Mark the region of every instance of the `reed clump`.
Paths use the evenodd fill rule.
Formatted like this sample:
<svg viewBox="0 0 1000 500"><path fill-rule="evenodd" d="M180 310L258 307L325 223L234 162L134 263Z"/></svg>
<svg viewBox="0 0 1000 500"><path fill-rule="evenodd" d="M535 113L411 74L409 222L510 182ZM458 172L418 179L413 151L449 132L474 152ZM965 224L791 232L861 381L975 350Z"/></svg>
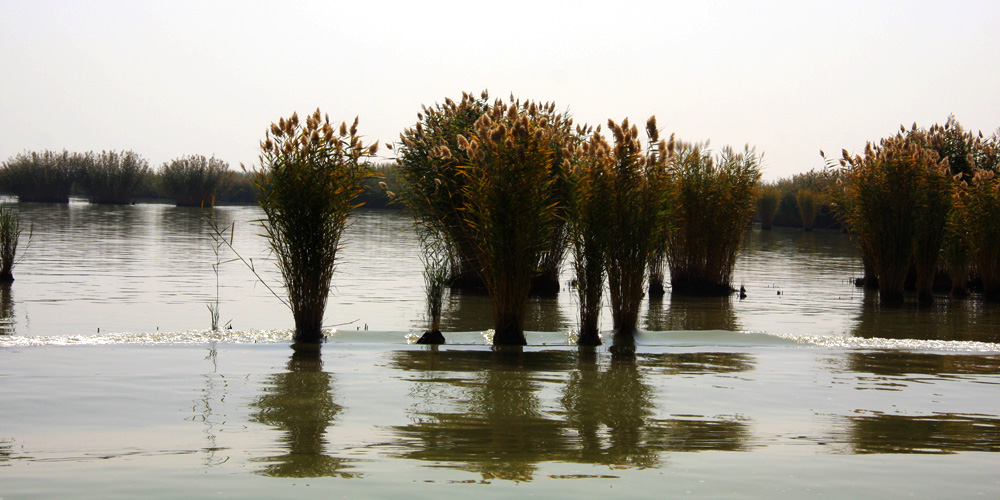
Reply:
<svg viewBox="0 0 1000 500"><path fill-rule="evenodd" d="M320 342L323 338L322 323L341 237L364 180L369 174L365 161L377 152L377 143L365 145L357 131L357 118L349 128L344 122L336 129L318 109L301 124L297 114L272 124L261 144L260 168L255 172L259 201L267 219L261 221L283 278L295 324L294 341L299 342Z"/></svg>
<svg viewBox="0 0 1000 500"><path fill-rule="evenodd" d="M675 195L673 214L674 225L668 232L668 259L673 293L688 294L727 295L735 291L731 283L732 274L745 230L753 214L754 197L760 177L760 157L749 145L740 153L727 146L714 157L705 144L678 143L673 171Z"/></svg>
<svg viewBox="0 0 1000 500"><path fill-rule="evenodd" d="M168 197L174 200L176 206L183 207L198 207L209 205L230 187L236 178L235 172L231 171L227 162L214 157L208 158L202 155L190 155L174 159L163 164L158 174L158 182L163 193Z"/></svg>
<svg viewBox="0 0 1000 500"><path fill-rule="evenodd" d="M16 195L21 202L37 202L68 203L71 191L81 169L90 161L88 155L64 151L60 152L46 150L38 152L25 152L7 160L0 169L0 187L6 192Z"/></svg>
<svg viewBox="0 0 1000 500"><path fill-rule="evenodd" d="M624 119L620 125L609 119L608 126L614 138L613 146L609 146L610 156L606 177L609 184L608 215L613 231L606 242L605 259L608 277L609 298L616 337L632 338L637 330L639 307L644 294L644 282L648 265L662 247L662 233L669 230L669 212L671 196L669 173L673 165L674 143L660 140L655 117L651 117L646 124L648 147L644 149L638 138L638 128Z"/></svg>
<svg viewBox="0 0 1000 500"><path fill-rule="evenodd" d="M780 189L772 185L762 186L758 191L755 201L755 205L758 217L761 223L762 230L772 230L774 220L781 202L782 193Z"/></svg>
<svg viewBox="0 0 1000 500"><path fill-rule="evenodd" d="M959 182L956 199L955 216L952 220L951 231L961 240L959 244L981 279L984 296L991 301L1000 301L1000 218L1000 134L996 134L985 140L973 140L973 153L968 156L973 169L971 177ZM960 266L956 273L963 272Z"/></svg>
<svg viewBox="0 0 1000 500"><path fill-rule="evenodd" d="M918 286L922 300L930 300L930 285L944 233L944 225L951 207L951 195L947 160L939 160L937 153L909 140L902 134L883 140L877 145L868 144L864 155L851 156L844 150L843 157L845 187L844 200L839 209L850 227L857 235L861 251L877 277L880 301L889 304L902 302L906 277L912 266L916 266Z"/></svg>
<svg viewBox="0 0 1000 500"><path fill-rule="evenodd" d="M804 231L812 231L814 227L817 216L819 212L821 195L813 190L804 189L798 191L795 195L796 204L800 217Z"/></svg>
<svg viewBox="0 0 1000 500"><path fill-rule="evenodd" d="M456 209L462 216L459 239L469 246L473 263L491 298L495 331L492 343L499 345L525 345L524 324L529 293L543 256L551 248L550 241L557 229L562 208L556 193L555 178L562 165L555 163L568 155L569 143L563 143L560 126L563 120L549 120L555 105L513 101L506 103L498 100L476 122L471 136L459 135L457 148L468 158L468 163L457 168L465 181L461 194L464 204ZM439 149L438 155L449 156L450 152Z"/></svg>
<svg viewBox="0 0 1000 500"><path fill-rule="evenodd" d="M397 146L399 169L405 187L398 193L403 204L410 209L419 224L434 226L452 247L456 267L452 270L453 286L461 290L474 290L484 287L474 257L474 243L466 240L465 223L462 208L468 203L465 194L469 180L460 167L468 164L472 160L459 141L460 136L466 140L477 133L476 122L485 114L492 114L501 101L491 102L488 93L482 92L478 97L464 92L459 102L448 99L430 108L423 106L416 125L403 131ZM549 134L549 147L553 152L553 166L550 170L552 184L551 202L558 204L565 195L565 187L562 172L562 143L572 136L572 120L566 115L556 112L554 105L515 101L512 97L510 103L503 106L518 108L519 113L531 114L536 122L543 123ZM546 279L550 282L538 288L550 290L558 287L558 269L566 249L565 224L560 217L552 228L549 238L549 247L539 263L541 272L532 280Z"/></svg>
<svg viewBox="0 0 1000 500"><path fill-rule="evenodd" d="M99 154L87 154L88 159L79 171L79 186L88 196L91 202L97 204L115 204L120 205L132 203L139 188L146 180L150 173L148 161L133 151L104 151Z"/></svg>
<svg viewBox="0 0 1000 500"><path fill-rule="evenodd" d="M13 208L5 206L0 206L0 283L10 283L14 281L12 270L16 262L16 257L18 245L22 231L19 214Z"/></svg>
<svg viewBox="0 0 1000 500"><path fill-rule="evenodd" d="M963 193L962 202L963 209L968 215L968 222L976 228L969 233L969 244L973 261L983 284L983 291L986 298L992 301L1000 301L1000 223L1000 181L995 170L978 170Z"/></svg>
<svg viewBox="0 0 1000 500"><path fill-rule="evenodd" d="M444 338L440 328L444 298L447 292L451 277L450 273L451 269L452 259L450 248L440 236L432 233L425 232L420 234L422 250L421 261L424 267L423 272L424 287L426 300L425 307L425 313L428 324L428 329L417 343L435 344L444 343Z"/></svg>

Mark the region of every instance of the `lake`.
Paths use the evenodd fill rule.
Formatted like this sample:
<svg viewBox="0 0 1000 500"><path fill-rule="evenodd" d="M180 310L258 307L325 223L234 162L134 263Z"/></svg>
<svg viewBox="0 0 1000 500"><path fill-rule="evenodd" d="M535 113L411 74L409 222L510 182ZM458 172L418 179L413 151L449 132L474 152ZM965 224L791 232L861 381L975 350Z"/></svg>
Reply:
<svg viewBox="0 0 1000 500"><path fill-rule="evenodd" d="M76 201L68 205L22 204L21 217L34 231L10 287L0 288L0 427L0 498L263 498L288 497L442 498L527 496L590 498L761 498L778 496L852 498L997 498L1000 494L1000 306L971 299L880 309L875 295L852 286L861 264L848 236L836 231L749 230L734 276L747 290L748 298L666 298L644 304L636 349L579 349L568 342L576 313L566 271L558 297L531 299L527 348L499 349L486 344L484 332L492 326L487 296L454 294L446 298L442 326L449 343L439 347L411 345L406 338L425 329L419 248L407 213L359 210L344 240L325 319L331 330L328 342L315 350L290 348L291 312L226 248L217 260L209 226L200 210L152 204L108 208ZM279 295L279 276L255 221L262 215L256 207L218 207L213 217L232 235L234 248ZM211 333L208 305L217 300L226 330Z"/></svg>

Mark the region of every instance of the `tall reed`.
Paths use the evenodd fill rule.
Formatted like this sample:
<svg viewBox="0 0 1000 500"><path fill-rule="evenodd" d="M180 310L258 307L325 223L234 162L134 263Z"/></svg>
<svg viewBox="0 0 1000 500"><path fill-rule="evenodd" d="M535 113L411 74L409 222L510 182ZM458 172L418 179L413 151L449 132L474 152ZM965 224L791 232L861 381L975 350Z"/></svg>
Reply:
<svg viewBox="0 0 1000 500"><path fill-rule="evenodd" d="M165 194L174 200L176 206L197 207L204 206L211 203L232 184L235 179L235 173L229 170L228 163L215 157L207 158L202 155L190 155L174 159L163 164L159 172L158 179L161 188Z"/></svg>
<svg viewBox="0 0 1000 500"><path fill-rule="evenodd" d="M606 275L606 247L612 239L612 223L608 208L611 196L610 175L610 147L597 130L588 141L578 146L568 177L571 191L567 208L569 236L573 258L574 279L579 311L579 327L577 345L601 345L599 320Z"/></svg>
<svg viewBox="0 0 1000 500"><path fill-rule="evenodd" d="M531 285L543 255L550 247L550 239L558 224L559 205L554 192L554 164L557 158L555 146L562 146L554 121L548 121L547 116L555 106L549 105L539 106L533 103L523 107L518 101L507 104L498 101L476 121L474 134L467 137L459 134L458 147L470 161L458 168L466 181L461 194L466 203L459 208L462 218L460 239L471 246L475 267L491 298L495 329L493 343L499 345L526 345L523 326ZM439 155L450 156L450 151L442 150Z"/></svg>
<svg viewBox="0 0 1000 500"><path fill-rule="evenodd" d="M611 157L607 176L610 187L607 210L614 231L606 245L606 262L612 318L616 337L632 338L636 332L639 309L643 295L647 266L662 245L661 232L667 230L669 203L671 192L668 188L668 172L673 160L673 145L659 139L655 117L651 117L645 126L650 147L644 150L638 138L638 128L624 119L620 125L609 119L608 126L614 138L613 146L609 147Z"/></svg>
<svg viewBox="0 0 1000 500"><path fill-rule="evenodd" d="M1000 218L1000 182L995 171L980 170L973 178L967 196L965 206L971 216L969 221L975 228L971 235L972 253L976 268L983 283L983 291L986 297L994 302L1000 300L1000 226L997 222Z"/></svg>
<svg viewBox="0 0 1000 500"><path fill-rule="evenodd" d="M755 201L756 210L762 226L762 230L772 230L774 220L781 202L781 191L775 186L769 185L761 187L758 191Z"/></svg>
<svg viewBox="0 0 1000 500"><path fill-rule="evenodd" d="M421 260L424 267L423 274L426 303L425 315L429 325L426 333L437 338L441 337L440 327L444 296L447 291L451 276L452 255L449 247L442 236L424 231L420 233L422 247Z"/></svg>
<svg viewBox="0 0 1000 500"><path fill-rule="evenodd" d="M812 231L819 211L820 199L820 194L808 189L798 190L795 196L796 204L800 217L804 231Z"/></svg>
<svg viewBox="0 0 1000 500"><path fill-rule="evenodd" d="M1000 223L1000 144L1000 135L994 135L986 141L980 141L976 146L976 154L973 160L974 170L971 179L961 182L956 210L961 213L961 217L966 226L964 233L972 261L983 283L983 291L986 298L992 301L1000 301Z"/></svg>
<svg viewBox="0 0 1000 500"><path fill-rule="evenodd" d="M668 257L673 293L688 294L727 295L734 291L731 283L732 273L744 233L753 213L754 197L760 177L760 156L748 146L740 153L726 146L714 158L706 145L680 143L677 148L674 172L675 179L674 226L668 233Z"/></svg>
<svg viewBox="0 0 1000 500"><path fill-rule="evenodd" d="M301 124L297 113L272 125L261 144L260 168L255 172L260 204L267 218L262 221L266 236L275 255L284 281L295 323L294 341L299 342L319 342L323 338L322 323L340 239L361 188L361 183L369 175L364 161L377 152L377 144L365 145L357 132L357 118L349 128L344 122L337 130L318 109Z"/></svg>
<svg viewBox="0 0 1000 500"><path fill-rule="evenodd" d="M407 187L400 193L400 199L411 212L419 225L427 226L438 234L445 235L445 242L453 247L452 253L457 257L452 274L457 285L481 283L475 268L472 242L466 240L462 209L466 205L465 188L468 178L461 174L460 166L469 164L470 158L458 143L458 135L470 136L476 122L490 107L488 94L484 91L478 98L464 92L459 103L449 99L430 108L424 106L415 126L405 129L400 135L400 142L396 147L400 171Z"/></svg>
<svg viewBox="0 0 1000 500"><path fill-rule="evenodd" d="M960 184L956 191L956 200L945 226L945 233L942 242L941 261L951 281L951 288L950 292L953 297L964 297L969 295L968 286L972 265L972 258L970 245L971 233L962 201L962 189Z"/></svg>
<svg viewBox="0 0 1000 500"><path fill-rule="evenodd" d="M102 153L92 155L79 172L79 180L80 186L88 195L92 203L101 204L129 204L133 202L135 194L140 186L146 179L149 174L148 161L133 151L118 152L114 151L103 151Z"/></svg>
<svg viewBox="0 0 1000 500"><path fill-rule="evenodd" d="M950 205L945 201L949 195L943 183L947 178L947 161L939 162L937 153L921 147L900 134L892 138L884 139L876 147L869 143L863 156L851 156L844 151L846 195L849 199L844 215L850 226L857 234L862 253L866 255L877 276L880 300L885 303L902 303L904 283L912 264L917 264L922 299L929 299L929 286L944 232L944 225Z"/></svg>
<svg viewBox="0 0 1000 500"><path fill-rule="evenodd" d="M9 283L14 281L12 271L16 261L16 255L19 241L22 230L19 214L13 208L5 206L0 206L0 283Z"/></svg>
<svg viewBox="0 0 1000 500"><path fill-rule="evenodd" d="M18 197L20 202L43 202L68 203L71 191L79 171L89 160L87 155L65 151L59 152L45 150L40 152L28 152L19 154L5 162L0 170L0 188Z"/></svg>

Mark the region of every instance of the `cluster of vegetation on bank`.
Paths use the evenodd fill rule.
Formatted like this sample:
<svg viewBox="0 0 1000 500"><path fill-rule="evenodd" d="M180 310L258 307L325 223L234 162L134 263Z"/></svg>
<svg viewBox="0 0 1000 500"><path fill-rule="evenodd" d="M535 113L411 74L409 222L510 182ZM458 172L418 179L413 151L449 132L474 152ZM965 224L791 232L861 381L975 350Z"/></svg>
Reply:
<svg viewBox="0 0 1000 500"><path fill-rule="evenodd" d="M118 152L114 151L77 153L65 151L50 151L25 152L10 158L0 166L0 192L18 197L20 202L40 202L67 203L71 196L87 197L94 204L128 204L140 201L172 201L178 206L201 206L215 204L257 204L258 200L253 173L232 170L227 162L213 157L207 158L201 155L191 155L180 157L165 163L158 169L151 169L146 160L133 151ZM365 181L359 201L372 208L398 208L375 179ZM399 189L399 176L393 165L387 163L373 165L374 171L392 188Z"/></svg>

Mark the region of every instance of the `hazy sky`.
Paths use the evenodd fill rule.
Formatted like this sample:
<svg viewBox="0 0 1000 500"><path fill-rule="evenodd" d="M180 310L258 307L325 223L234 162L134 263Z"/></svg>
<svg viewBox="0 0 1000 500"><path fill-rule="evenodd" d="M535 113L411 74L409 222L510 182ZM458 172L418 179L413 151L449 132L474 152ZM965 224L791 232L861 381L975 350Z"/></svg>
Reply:
<svg viewBox="0 0 1000 500"><path fill-rule="evenodd" d="M86 1L0 0L0 161L26 150L52 149L78 151L132 148L156 166L187 153L214 155L237 166L256 162L258 143L270 123L295 111L305 114L319 107L337 121L360 117L359 131L373 140L394 141L402 129L415 123L419 107L487 88L493 96L552 101L580 121L595 124L626 117L639 123L654 113L663 131L689 141L711 139L713 146L752 144L765 154L765 179L773 179L823 166L818 151L862 150L865 142L893 134L901 124L929 126L954 114L966 128L991 133L1000 127L1000 1L838 1L652 2L520 1L486 2Z"/></svg>

